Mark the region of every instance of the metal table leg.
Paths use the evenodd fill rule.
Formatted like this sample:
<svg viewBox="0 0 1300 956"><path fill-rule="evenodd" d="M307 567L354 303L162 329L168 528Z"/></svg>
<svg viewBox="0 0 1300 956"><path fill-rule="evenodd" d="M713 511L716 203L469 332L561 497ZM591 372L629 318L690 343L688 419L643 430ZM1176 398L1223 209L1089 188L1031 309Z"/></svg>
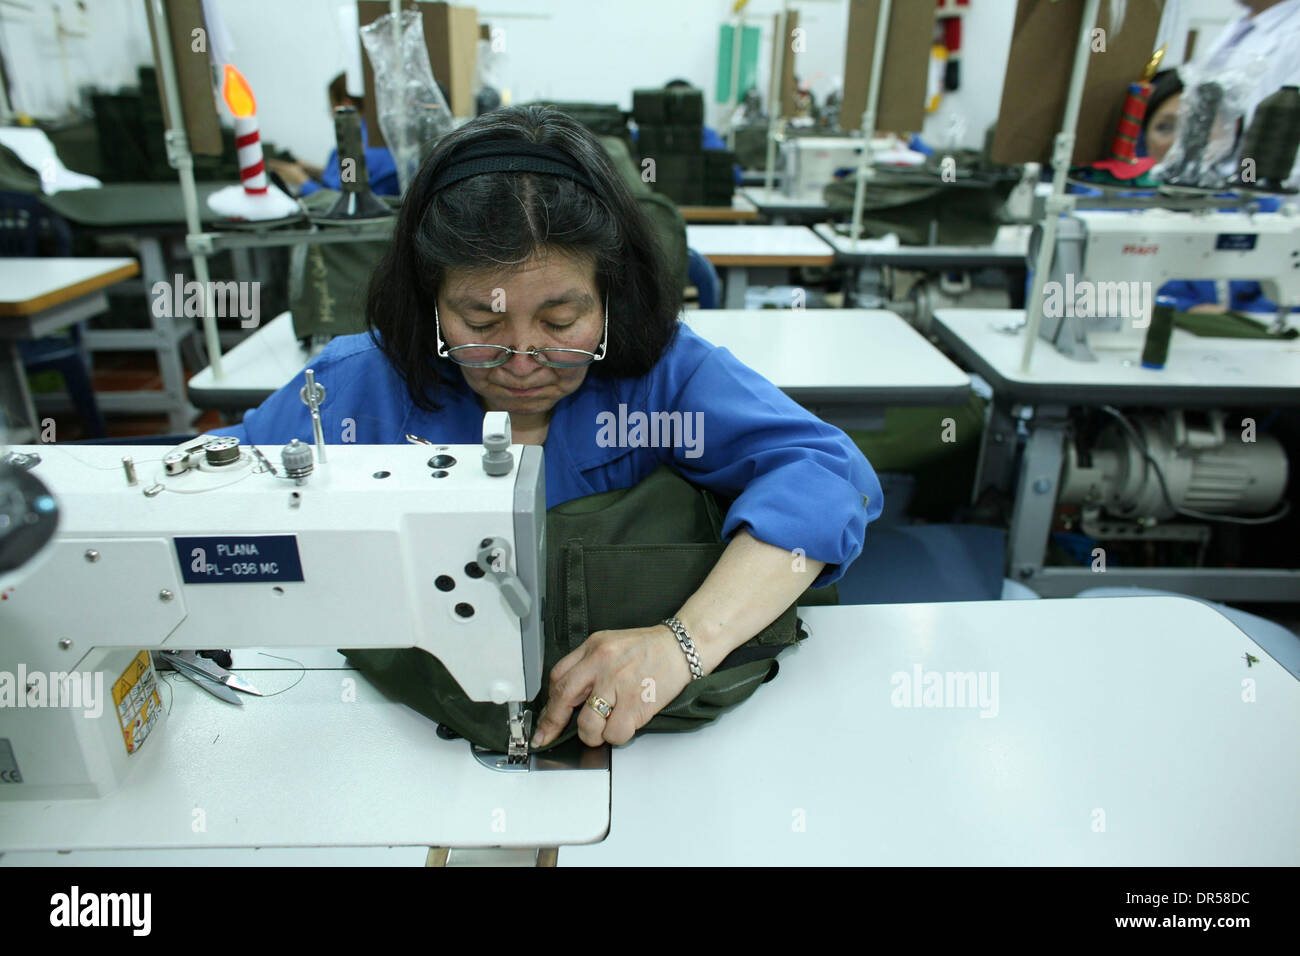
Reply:
<svg viewBox="0 0 1300 956"><path fill-rule="evenodd" d="M1063 447L1068 417L1068 408L1055 406L1039 406L1029 424L1029 435L1022 458L1008 539L1008 566L1011 576L1032 585L1032 579L1043 569L1048 537L1054 514L1063 459Z"/></svg>

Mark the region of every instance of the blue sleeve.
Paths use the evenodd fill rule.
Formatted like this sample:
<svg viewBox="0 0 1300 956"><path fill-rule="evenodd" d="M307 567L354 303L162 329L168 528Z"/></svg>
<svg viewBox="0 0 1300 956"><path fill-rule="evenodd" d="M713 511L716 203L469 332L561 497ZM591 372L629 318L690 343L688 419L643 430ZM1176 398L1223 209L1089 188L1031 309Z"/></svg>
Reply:
<svg viewBox="0 0 1300 956"><path fill-rule="evenodd" d="M366 150L367 171L372 191L377 195L400 196L400 186L395 163L391 153L387 148L377 147Z"/></svg>
<svg viewBox="0 0 1300 956"><path fill-rule="evenodd" d="M362 334L335 338L310 364L318 383L326 388L326 398L320 409L325 444L351 443L380 444L395 441L409 410L404 387L377 348L361 346L358 341L369 337ZM242 443L283 445L295 438L309 444L315 442L310 411L300 397L305 384L305 369L255 408L246 411L242 424L211 430L207 434L236 436Z"/></svg>
<svg viewBox="0 0 1300 956"><path fill-rule="evenodd" d="M1214 282L1207 280L1175 280L1165 284L1158 290L1157 295L1171 297L1176 300L1178 311L1187 312L1192 306L1217 303L1217 290Z"/></svg>
<svg viewBox="0 0 1300 956"><path fill-rule="evenodd" d="M884 502L880 483L869 461L843 431L817 418L723 348L712 348L691 372L689 362L674 362L662 384L665 394L662 399L652 394L649 401L693 417L698 424L696 445L661 449L660 454L685 477L723 496L736 498L725 519L723 534L728 539L744 526L760 541L827 563L813 585L820 587L837 581L862 551L867 524L880 516ZM682 351L689 355L707 342L682 328L695 342Z"/></svg>
<svg viewBox="0 0 1300 956"><path fill-rule="evenodd" d="M705 125L702 128L702 148L706 150L723 150L727 149L725 140L712 128Z"/></svg>

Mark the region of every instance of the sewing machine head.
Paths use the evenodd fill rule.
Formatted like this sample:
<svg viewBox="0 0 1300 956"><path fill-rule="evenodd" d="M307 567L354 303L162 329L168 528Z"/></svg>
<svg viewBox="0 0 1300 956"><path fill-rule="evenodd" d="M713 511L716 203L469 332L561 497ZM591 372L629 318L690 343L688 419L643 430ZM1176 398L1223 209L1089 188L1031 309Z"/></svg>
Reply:
<svg viewBox="0 0 1300 956"><path fill-rule="evenodd" d="M1260 282L1266 295L1284 309L1300 304L1300 219L1288 211L1270 214L1232 213L1188 213L1153 209L1138 211L1078 212L1060 221L1052 270L1045 285L1040 335L1067 356L1088 361L1096 360L1092 349L1131 351L1136 359L1142 348L1158 289L1169 280L1252 279Z"/></svg>
<svg viewBox="0 0 1300 956"><path fill-rule="evenodd" d="M27 540L0 534L3 583L0 611L0 714L1 770L14 763L23 786L0 786L0 800L93 797L115 790L129 769L129 755L166 716L154 703L149 650L266 647L421 648L439 658L471 699L511 705L512 753L527 755L528 719L523 707L541 688L545 497L542 449L511 444L508 416L498 411L485 418L484 445L330 445L326 465L302 442L271 451L212 436L169 451L152 446L43 445L13 449L40 459L9 470L10 511L37 514ZM78 703L67 698L75 675Z"/></svg>

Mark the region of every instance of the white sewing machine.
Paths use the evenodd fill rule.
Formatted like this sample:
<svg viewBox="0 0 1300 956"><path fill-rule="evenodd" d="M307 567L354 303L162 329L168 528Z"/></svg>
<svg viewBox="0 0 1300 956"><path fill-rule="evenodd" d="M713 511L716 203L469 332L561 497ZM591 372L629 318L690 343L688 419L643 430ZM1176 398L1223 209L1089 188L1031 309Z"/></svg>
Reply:
<svg viewBox="0 0 1300 956"><path fill-rule="evenodd" d="M1083 361L1094 361L1093 349L1133 351L1135 360L1141 352L1158 289L1169 280L1252 279L1261 283L1265 295L1281 307L1280 322L1292 306L1300 305L1300 219L1287 208L1278 213L1192 213L1155 209L1136 211L1082 211L1061 219L1052 269L1044 289L1044 305L1040 336L1066 355ZM1042 229L1038 227L1031 243L1030 262L1035 260Z"/></svg>
<svg viewBox="0 0 1300 956"><path fill-rule="evenodd" d="M483 445L333 445L323 465L302 442L271 451L208 436L167 452L157 446L19 445L0 475L0 759L0 807L7 801L73 801L130 791L132 766L150 751L146 736L166 736L149 650L267 647L422 648L440 659L472 699L509 705L510 754L478 757L491 769L528 770L538 758L527 753L531 716L523 706L538 693L542 676L545 497L542 449L512 444L508 416L498 411L485 417ZM100 675L109 698L96 716L57 696L77 689L44 674ZM41 675L42 702L24 682L23 675Z"/></svg>

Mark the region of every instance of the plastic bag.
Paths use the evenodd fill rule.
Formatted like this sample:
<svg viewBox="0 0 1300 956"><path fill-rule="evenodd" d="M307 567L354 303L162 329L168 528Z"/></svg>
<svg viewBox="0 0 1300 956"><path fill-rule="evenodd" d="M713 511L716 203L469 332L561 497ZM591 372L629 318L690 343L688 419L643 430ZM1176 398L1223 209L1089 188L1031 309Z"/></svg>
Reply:
<svg viewBox="0 0 1300 956"><path fill-rule="evenodd" d="M400 32L394 30L394 15L386 14L359 31L374 73L377 117L384 137L395 162L401 190L404 194L434 142L453 128L451 112L434 79L428 58L421 12L406 9L401 13Z"/></svg>
<svg viewBox="0 0 1300 956"><path fill-rule="evenodd" d="M1218 189L1227 183L1227 163L1236 148L1237 129L1258 79L1258 64L1252 64L1251 68L1211 72L1192 66L1180 67L1179 72L1184 84L1178 111L1178 126L1175 140L1163 161L1151 171L1157 181L1173 186Z"/></svg>

